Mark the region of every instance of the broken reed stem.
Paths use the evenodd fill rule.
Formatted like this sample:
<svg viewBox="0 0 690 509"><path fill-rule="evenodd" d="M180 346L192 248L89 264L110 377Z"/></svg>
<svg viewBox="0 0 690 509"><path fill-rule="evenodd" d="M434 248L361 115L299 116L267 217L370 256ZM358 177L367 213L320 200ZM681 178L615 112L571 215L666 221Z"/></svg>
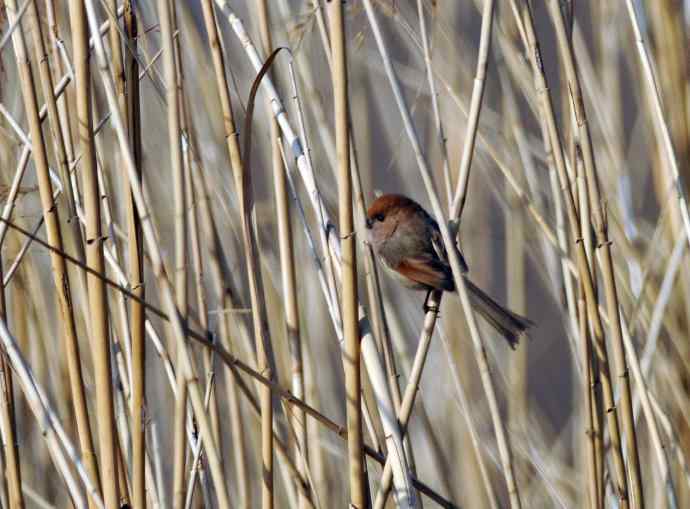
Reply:
<svg viewBox="0 0 690 509"><path fill-rule="evenodd" d="M69 280L65 260L54 252L51 257L55 288L61 313L67 350L67 360L73 401L82 455L89 475L99 486L99 478L90 429L81 366ZM12 36L18 68L23 99L29 124L40 195L46 227L48 242L62 251L62 238L57 208L53 196L52 185L50 181L48 159L41 127L36 95L33 86L33 77L26 48L22 26L20 25ZM15 0L8 0L7 4L9 21L12 21L16 5Z"/></svg>

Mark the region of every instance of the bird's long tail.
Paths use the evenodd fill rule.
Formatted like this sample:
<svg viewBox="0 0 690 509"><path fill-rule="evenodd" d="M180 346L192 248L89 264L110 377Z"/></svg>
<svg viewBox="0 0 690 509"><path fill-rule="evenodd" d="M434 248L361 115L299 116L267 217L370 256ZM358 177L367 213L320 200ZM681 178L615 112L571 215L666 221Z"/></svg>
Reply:
<svg viewBox="0 0 690 509"><path fill-rule="evenodd" d="M471 303L474 309L482 315L508 342L511 348L515 349L519 341L520 336L529 328L535 324L530 320L508 310L495 301L481 289L475 285L466 277L465 281Z"/></svg>

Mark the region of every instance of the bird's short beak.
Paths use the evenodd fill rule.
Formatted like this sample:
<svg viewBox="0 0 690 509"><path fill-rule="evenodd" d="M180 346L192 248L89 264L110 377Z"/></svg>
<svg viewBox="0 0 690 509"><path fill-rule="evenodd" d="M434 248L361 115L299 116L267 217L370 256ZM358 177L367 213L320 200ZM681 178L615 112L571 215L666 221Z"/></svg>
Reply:
<svg viewBox="0 0 690 509"><path fill-rule="evenodd" d="M368 218L367 218L365 222L366 223L366 227L367 229L371 229L373 224L372 220Z"/></svg>

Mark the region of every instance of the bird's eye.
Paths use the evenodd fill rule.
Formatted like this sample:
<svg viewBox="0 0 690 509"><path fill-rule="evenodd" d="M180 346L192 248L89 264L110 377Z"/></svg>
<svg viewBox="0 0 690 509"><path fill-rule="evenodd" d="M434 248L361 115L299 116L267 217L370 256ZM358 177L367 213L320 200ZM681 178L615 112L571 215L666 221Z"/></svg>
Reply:
<svg viewBox="0 0 690 509"><path fill-rule="evenodd" d="M384 221L385 217L383 214L378 214L373 218L376 220L382 222Z"/></svg>

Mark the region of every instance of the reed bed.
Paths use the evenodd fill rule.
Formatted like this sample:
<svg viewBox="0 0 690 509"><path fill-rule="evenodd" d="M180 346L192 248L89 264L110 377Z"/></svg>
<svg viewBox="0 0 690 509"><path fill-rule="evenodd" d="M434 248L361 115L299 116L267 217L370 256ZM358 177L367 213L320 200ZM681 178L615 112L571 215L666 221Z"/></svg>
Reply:
<svg viewBox="0 0 690 509"><path fill-rule="evenodd" d="M458 2L373 0L349 1L0 0L0 436L0 507L157 508L503 507L677 508L690 507L690 293L689 246L690 119L689 4L675 0ZM378 194L392 192L410 195L437 218L445 244L458 242L470 266L469 279L536 324L512 352L473 311L455 250L448 248L457 294L432 292L424 309L422 297L383 275L365 230L366 207Z"/></svg>

